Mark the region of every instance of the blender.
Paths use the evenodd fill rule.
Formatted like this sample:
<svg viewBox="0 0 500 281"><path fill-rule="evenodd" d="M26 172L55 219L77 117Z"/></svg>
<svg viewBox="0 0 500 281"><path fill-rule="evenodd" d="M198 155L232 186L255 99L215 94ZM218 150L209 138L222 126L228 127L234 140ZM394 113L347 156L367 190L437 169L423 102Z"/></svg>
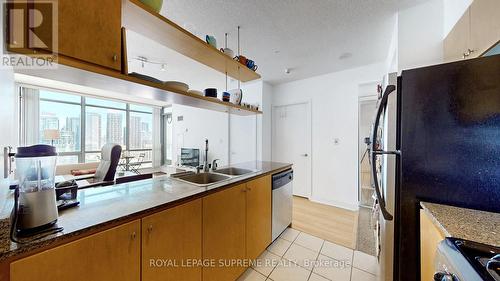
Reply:
<svg viewBox="0 0 500 281"><path fill-rule="evenodd" d="M53 226L57 222L58 212L56 203L55 184L55 173L57 153L55 147L47 145L35 145L27 147L19 147L15 155L16 167L16 178L18 182L18 186L15 192L15 200L13 226L16 230L19 236L25 236L45 232Z"/></svg>

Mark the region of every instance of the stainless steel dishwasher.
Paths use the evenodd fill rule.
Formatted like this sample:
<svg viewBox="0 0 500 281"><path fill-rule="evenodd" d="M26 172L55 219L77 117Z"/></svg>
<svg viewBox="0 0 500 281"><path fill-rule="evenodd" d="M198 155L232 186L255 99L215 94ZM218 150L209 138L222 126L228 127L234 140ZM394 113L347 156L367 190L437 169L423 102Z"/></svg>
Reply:
<svg viewBox="0 0 500 281"><path fill-rule="evenodd" d="M293 177L293 170L290 169L272 176L272 238L273 242L292 222L292 217L293 191L292 187Z"/></svg>

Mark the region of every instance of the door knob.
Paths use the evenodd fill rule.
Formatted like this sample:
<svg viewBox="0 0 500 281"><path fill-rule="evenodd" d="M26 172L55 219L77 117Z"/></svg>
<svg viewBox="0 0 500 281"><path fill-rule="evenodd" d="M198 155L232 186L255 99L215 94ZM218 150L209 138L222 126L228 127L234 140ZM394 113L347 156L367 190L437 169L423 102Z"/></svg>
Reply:
<svg viewBox="0 0 500 281"><path fill-rule="evenodd" d="M306 154L302 154L302 156L307 157L308 157L308 156L307 152Z"/></svg>

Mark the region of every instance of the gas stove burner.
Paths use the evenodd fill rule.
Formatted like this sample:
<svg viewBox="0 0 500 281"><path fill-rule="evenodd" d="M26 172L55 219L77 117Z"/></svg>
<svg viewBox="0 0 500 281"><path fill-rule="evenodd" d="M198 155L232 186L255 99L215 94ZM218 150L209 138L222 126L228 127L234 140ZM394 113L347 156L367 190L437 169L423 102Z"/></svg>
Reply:
<svg viewBox="0 0 500 281"><path fill-rule="evenodd" d="M500 281L500 248L492 246L469 241L456 239L452 239L461 254L465 257L478 273L482 276L484 280Z"/></svg>
<svg viewBox="0 0 500 281"><path fill-rule="evenodd" d="M487 271L493 278L496 281L500 281L500 254L497 254L491 258L480 257L476 257L476 258L479 262Z"/></svg>

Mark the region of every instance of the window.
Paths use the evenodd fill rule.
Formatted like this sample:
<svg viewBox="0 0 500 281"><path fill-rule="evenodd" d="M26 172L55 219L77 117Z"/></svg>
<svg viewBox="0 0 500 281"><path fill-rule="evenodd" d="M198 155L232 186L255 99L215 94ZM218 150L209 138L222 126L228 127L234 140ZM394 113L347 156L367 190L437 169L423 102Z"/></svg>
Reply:
<svg viewBox="0 0 500 281"><path fill-rule="evenodd" d="M85 100L86 105L92 105L96 106L112 108L121 109L126 109L126 103L102 99L92 98L88 98L88 96Z"/></svg>
<svg viewBox="0 0 500 281"><path fill-rule="evenodd" d="M39 143L52 145L56 147L59 154L59 163L64 164L77 163L81 149L81 97L54 92L40 91L39 112L40 116L39 121Z"/></svg>
<svg viewBox="0 0 500 281"><path fill-rule="evenodd" d="M100 152L103 145L107 143L116 143L122 145L122 152L134 156L131 162L139 161L143 163L141 167L152 167L153 133L153 108L146 105L130 104L119 101L95 98L40 89L36 98L39 108L38 119L39 129L36 138L40 143L53 145L57 148L58 156L58 164L69 164L100 161ZM22 109L28 111L31 107ZM31 121L26 119L24 123ZM25 129L28 124L24 124Z"/></svg>
<svg viewBox="0 0 500 281"><path fill-rule="evenodd" d="M153 118L151 113L138 112L130 111L129 116L129 144L131 155L135 156L136 161L151 162L152 164L153 132L152 134L153 125Z"/></svg>
<svg viewBox="0 0 500 281"><path fill-rule="evenodd" d="M121 145L123 150L126 150L126 114L126 110L117 110L90 106L86 106L85 115L85 151L90 152L95 152L100 151L103 145L107 143L116 143Z"/></svg>

